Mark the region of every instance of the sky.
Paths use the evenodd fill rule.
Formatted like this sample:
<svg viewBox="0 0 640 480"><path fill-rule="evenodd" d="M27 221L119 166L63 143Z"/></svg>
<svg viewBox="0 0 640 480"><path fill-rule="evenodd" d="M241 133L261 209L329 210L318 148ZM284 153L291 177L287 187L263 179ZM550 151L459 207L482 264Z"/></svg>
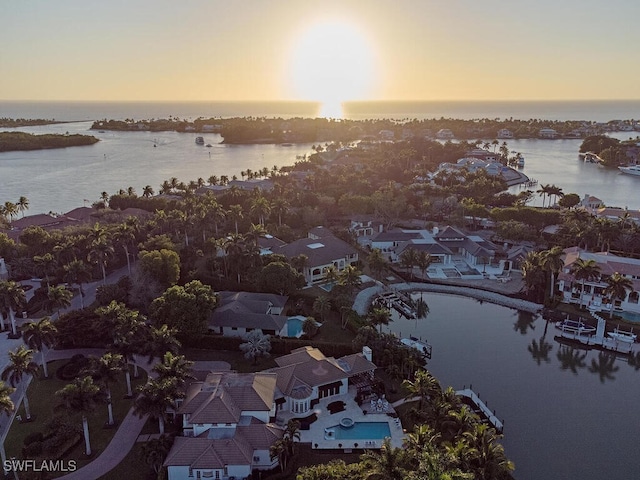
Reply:
<svg viewBox="0 0 640 480"><path fill-rule="evenodd" d="M233 101L306 100L332 102L352 100L527 100L640 99L640 64L637 60L639 1L633 0L539 0L535 1L473 0L241 0L101 0L5 0L0 3L0 100L152 101Z"/></svg>

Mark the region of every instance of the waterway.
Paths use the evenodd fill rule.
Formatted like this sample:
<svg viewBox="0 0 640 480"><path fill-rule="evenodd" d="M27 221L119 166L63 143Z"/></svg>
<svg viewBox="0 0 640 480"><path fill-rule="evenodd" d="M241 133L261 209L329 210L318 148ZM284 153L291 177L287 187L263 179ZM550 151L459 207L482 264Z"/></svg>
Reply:
<svg viewBox="0 0 640 480"><path fill-rule="evenodd" d="M626 359L619 359L593 351L570 350L554 340L557 331L553 323L549 323L545 336L545 321L539 316L468 298L453 295L422 293L431 311L425 319L411 320L396 317L387 329L403 336L415 335L433 344L433 355L427 367L444 385L459 389L472 384L473 388L505 424L503 444L507 455L516 464L515 479L520 480L565 479L598 480L626 480L637 477L640 471L637 461L640 424L636 402L640 395L640 372L627 363ZM547 355L536 355L542 343L550 348Z"/></svg>

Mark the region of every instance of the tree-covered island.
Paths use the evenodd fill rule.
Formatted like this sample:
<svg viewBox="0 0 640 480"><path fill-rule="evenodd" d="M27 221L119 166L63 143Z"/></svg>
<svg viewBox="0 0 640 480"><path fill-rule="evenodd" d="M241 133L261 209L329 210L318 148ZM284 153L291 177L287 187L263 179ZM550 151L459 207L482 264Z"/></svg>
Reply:
<svg viewBox="0 0 640 480"><path fill-rule="evenodd" d="M200 118L190 121L171 116L167 119L135 120L101 120L94 122L91 128L97 130L134 131L173 131L189 133L220 133L226 144L275 143L306 143L336 141L351 141L369 136L378 138L383 131L389 139L395 140L414 137L466 140L479 139L506 139L539 138L548 139L581 138L613 131L629 130L637 127L631 120L614 120L607 123L598 123L590 121L559 121L532 119L528 120L506 119L475 119L467 120L447 118L394 120L390 119L357 120L316 118L274 118L256 117L234 118Z"/></svg>
<svg viewBox="0 0 640 480"><path fill-rule="evenodd" d="M0 120L0 128L15 128L29 126L38 126L54 124L59 123L65 123L67 122L57 121L53 119L29 119L21 118L17 119L2 117Z"/></svg>
<svg viewBox="0 0 640 480"><path fill-rule="evenodd" d="M96 143L100 140L93 136L74 134L70 135L50 134L37 135L21 132L0 132L0 152L11 151L20 151L46 149L63 148L75 146L80 146L91 145Z"/></svg>

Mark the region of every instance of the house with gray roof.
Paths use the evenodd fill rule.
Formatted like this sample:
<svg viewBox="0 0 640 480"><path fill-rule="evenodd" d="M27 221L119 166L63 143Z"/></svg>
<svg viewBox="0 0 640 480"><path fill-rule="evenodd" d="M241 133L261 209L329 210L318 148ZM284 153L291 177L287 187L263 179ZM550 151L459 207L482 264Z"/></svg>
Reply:
<svg viewBox="0 0 640 480"><path fill-rule="evenodd" d="M277 459L270 459L269 448L283 436L283 429L271 422L275 415L276 374L264 372L243 374L234 372L210 372L203 381L191 383L177 411L183 418L183 436L177 437L164 463L168 470L169 480L188 480L196 478L240 479L249 477L254 470L270 470L278 465Z"/></svg>
<svg viewBox="0 0 640 480"><path fill-rule="evenodd" d="M208 323L209 330L226 336L245 337L253 330L260 330L264 335L287 336L287 317L281 314L289 297L266 293L222 291L218 293L218 306L210 315Z"/></svg>
<svg viewBox="0 0 640 480"><path fill-rule="evenodd" d="M289 260L300 255L305 255L307 260L302 272L308 285L323 281L328 268L333 266L339 272L343 270L349 265L355 264L358 260L358 252L354 247L333 235L329 229L317 227L310 231L307 238L300 239L276 249L273 253L285 255Z"/></svg>

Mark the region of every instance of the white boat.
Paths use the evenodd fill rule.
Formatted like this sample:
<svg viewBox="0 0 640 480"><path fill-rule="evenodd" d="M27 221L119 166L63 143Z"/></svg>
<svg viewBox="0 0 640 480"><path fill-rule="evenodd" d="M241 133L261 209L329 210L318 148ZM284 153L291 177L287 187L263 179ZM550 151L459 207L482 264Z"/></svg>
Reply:
<svg viewBox="0 0 640 480"><path fill-rule="evenodd" d="M624 173L637 176L640 176L640 165L627 165L629 166L624 166L618 167L619 170Z"/></svg>
<svg viewBox="0 0 640 480"><path fill-rule="evenodd" d="M414 337L407 338L403 338L400 340L402 344L415 349L428 358L432 358L431 357L432 346L426 342L418 339Z"/></svg>
<svg viewBox="0 0 640 480"><path fill-rule="evenodd" d="M608 336L618 341L629 343L633 343L637 340L637 335L632 333L631 331L628 332L622 331L616 328L613 332L607 332Z"/></svg>
<svg viewBox="0 0 640 480"><path fill-rule="evenodd" d="M565 332L589 335L595 333L596 328L581 321L569 320L567 319L556 323L556 327Z"/></svg>
<svg viewBox="0 0 640 480"><path fill-rule="evenodd" d="M202 136L199 136L195 138L195 143L199 145L203 145L205 144L204 139Z"/></svg>
<svg viewBox="0 0 640 480"><path fill-rule="evenodd" d="M523 168L525 165L525 161L524 157L520 156L519 156L517 161L517 165L519 168Z"/></svg>

